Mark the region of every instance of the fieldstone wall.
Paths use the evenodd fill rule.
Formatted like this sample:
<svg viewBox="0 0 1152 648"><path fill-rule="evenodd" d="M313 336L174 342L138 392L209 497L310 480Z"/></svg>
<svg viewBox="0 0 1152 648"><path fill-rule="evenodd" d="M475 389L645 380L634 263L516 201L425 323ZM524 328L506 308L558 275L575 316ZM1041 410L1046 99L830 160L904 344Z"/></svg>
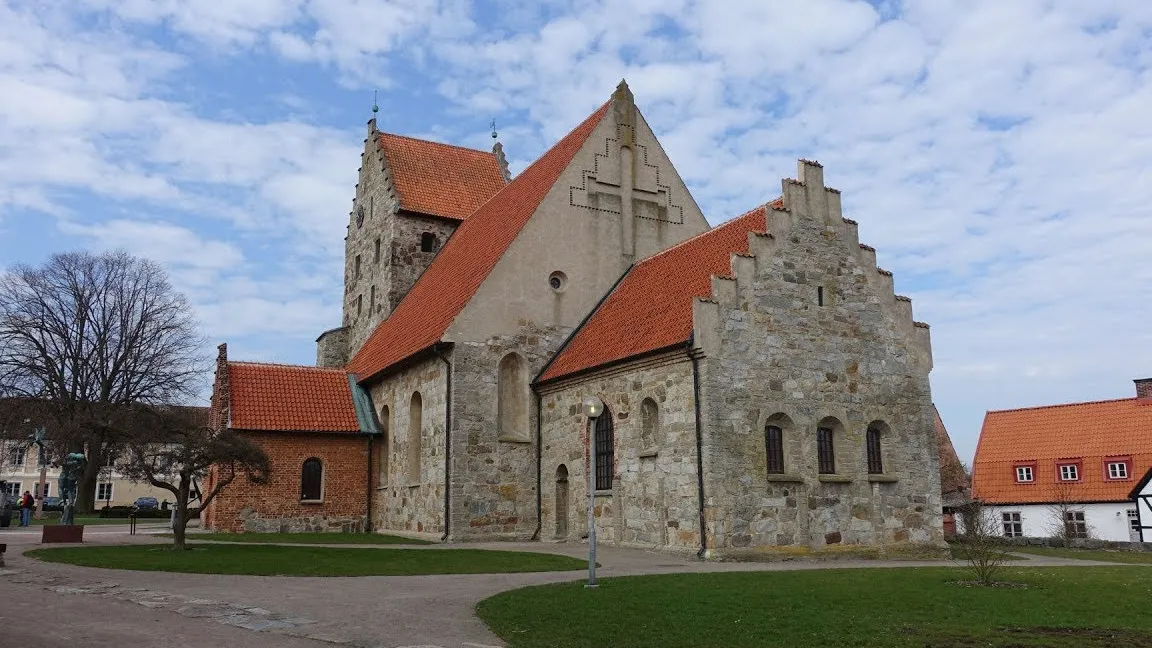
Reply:
<svg viewBox="0 0 1152 648"><path fill-rule="evenodd" d="M597 492L595 507L598 542L612 545L694 551L699 549L699 512L692 366L684 352L647 359L548 388L542 395L542 539L577 540L587 536L588 466L588 423L580 408L584 398L592 394L601 398L614 418L614 477L612 490ZM646 426L642 414L646 400L654 404L655 420Z"/></svg>
<svg viewBox="0 0 1152 648"><path fill-rule="evenodd" d="M891 294L891 275L874 267L874 251L857 243L855 224L840 217L838 192L824 188L820 166L802 161L800 181L785 181L785 209L769 211L769 237L750 235L750 256L733 256L733 279L714 278L713 299L696 303L696 329L705 357L700 361L708 546L717 555L786 547L822 550L834 545L939 545L942 541L939 460L929 382L931 363L924 326L912 323L909 300ZM765 427L771 423L783 429L785 474L767 474ZM834 428L835 474L818 474L817 426ZM865 434L871 424L882 429L883 474L868 474Z"/></svg>
<svg viewBox="0 0 1152 648"><path fill-rule="evenodd" d="M339 327L322 333L317 339L317 359L316 363L317 367L337 368L344 367L350 358L349 353L348 327Z"/></svg>
<svg viewBox="0 0 1152 648"><path fill-rule="evenodd" d="M434 355L373 385L369 389L384 432L374 443L373 482L376 486L373 501L373 530L384 532L391 530L422 532L443 532L445 477L444 473L446 380L447 374L445 363ZM418 476L410 474L411 457L415 447L412 441L413 395L418 393L420 397L420 438L418 452Z"/></svg>
<svg viewBox="0 0 1152 648"><path fill-rule="evenodd" d="M263 533L301 533L316 532L357 533L364 531L365 516L325 516L321 515L302 517L263 517L251 508L244 508L238 515L242 532Z"/></svg>
<svg viewBox="0 0 1152 648"><path fill-rule="evenodd" d="M525 540L532 538L537 526L536 493L536 403L527 381L537 374L569 333L563 327L537 327L521 322L518 333L490 338L484 343L456 343L453 349L452 479L450 539L463 540ZM501 434L499 427L499 367L509 353L518 353L526 369L520 396L527 400L527 420L524 429Z"/></svg>

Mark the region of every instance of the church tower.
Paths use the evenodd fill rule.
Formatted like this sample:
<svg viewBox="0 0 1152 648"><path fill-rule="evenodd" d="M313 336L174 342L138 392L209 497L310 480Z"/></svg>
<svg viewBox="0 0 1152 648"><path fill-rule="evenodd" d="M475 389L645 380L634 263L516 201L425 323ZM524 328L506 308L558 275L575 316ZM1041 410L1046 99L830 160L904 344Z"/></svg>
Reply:
<svg viewBox="0 0 1152 648"><path fill-rule="evenodd" d="M341 326L322 333L317 340L317 366L342 367L355 354L378 324L387 318L425 269L457 226L510 181L507 163L499 143L489 152L438 143L378 131L375 117L370 120L345 240L345 267Z"/></svg>

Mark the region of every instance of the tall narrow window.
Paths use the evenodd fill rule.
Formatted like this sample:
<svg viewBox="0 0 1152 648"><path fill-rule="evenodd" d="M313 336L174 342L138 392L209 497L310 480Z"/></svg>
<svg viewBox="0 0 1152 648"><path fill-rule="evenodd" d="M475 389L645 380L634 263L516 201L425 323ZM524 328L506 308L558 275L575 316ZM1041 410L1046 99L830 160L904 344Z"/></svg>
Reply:
<svg viewBox="0 0 1152 648"><path fill-rule="evenodd" d="M523 360L517 353L510 353L501 360L498 370L498 407L497 427L498 435L500 439L528 440L529 389L527 371Z"/></svg>
<svg viewBox="0 0 1152 648"><path fill-rule="evenodd" d="M824 288L820 285L817 289L818 305L820 306L824 306Z"/></svg>
<svg viewBox="0 0 1152 648"><path fill-rule="evenodd" d="M317 458L310 458L303 462L301 473L301 482L300 499L303 501L320 501L322 497L323 470L321 461Z"/></svg>
<svg viewBox="0 0 1152 648"><path fill-rule="evenodd" d="M882 435L880 427L870 426L867 431L866 436L867 454L868 472L871 474L883 474L883 468L881 446L881 439Z"/></svg>
<svg viewBox="0 0 1152 648"><path fill-rule="evenodd" d="M421 236L421 252L432 252L436 251L438 242L435 235L430 232L424 232Z"/></svg>
<svg viewBox="0 0 1152 648"><path fill-rule="evenodd" d="M378 453L378 482L381 487L387 486L389 482L389 460L390 438L389 434L390 418L390 412L388 406L381 407L379 418L381 432Z"/></svg>
<svg viewBox="0 0 1152 648"><path fill-rule="evenodd" d="M765 429L765 436L767 463L767 472L770 474L784 474L783 435L783 431L781 427L774 425L768 425Z"/></svg>
<svg viewBox="0 0 1152 648"><path fill-rule="evenodd" d="M377 238L374 244L374 263L379 263L380 259L381 239Z"/></svg>
<svg viewBox="0 0 1152 648"><path fill-rule="evenodd" d="M356 305L358 318L362 313L362 294L357 296Z"/></svg>
<svg viewBox="0 0 1152 648"><path fill-rule="evenodd" d="M658 447L659 443L658 439L659 421L659 409L655 401L650 398L646 398L641 402L640 415L641 424L640 447L642 450L646 450Z"/></svg>
<svg viewBox="0 0 1152 648"><path fill-rule="evenodd" d="M370 289L370 301L369 312L370 314L375 312L376 288L373 284Z"/></svg>
<svg viewBox="0 0 1152 648"><path fill-rule="evenodd" d="M416 391L411 398L409 416L408 445L408 477L409 485L419 485L421 478L422 424L422 399L420 393Z"/></svg>
<svg viewBox="0 0 1152 648"><path fill-rule="evenodd" d="M354 277L357 281L361 276L361 256L356 254L354 261Z"/></svg>
<svg viewBox="0 0 1152 648"><path fill-rule="evenodd" d="M612 412L605 406L604 410L596 420L595 429L595 490L610 490L613 485L614 461L614 432Z"/></svg>
<svg viewBox="0 0 1152 648"><path fill-rule="evenodd" d="M835 465L833 441L834 432L832 428L820 427L817 431L818 455L818 472L821 474L835 474Z"/></svg>

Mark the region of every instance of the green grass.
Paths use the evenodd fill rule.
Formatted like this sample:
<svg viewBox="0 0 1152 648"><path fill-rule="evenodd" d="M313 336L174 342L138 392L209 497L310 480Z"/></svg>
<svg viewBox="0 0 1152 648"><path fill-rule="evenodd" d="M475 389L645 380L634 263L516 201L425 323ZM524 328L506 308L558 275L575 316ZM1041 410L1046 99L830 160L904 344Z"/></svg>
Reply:
<svg viewBox="0 0 1152 648"><path fill-rule="evenodd" d="M580 582L530 587L496 595L479 603L477 613L511 648L606 646L617 648L747 647L960 648L990 647L1131 648L1152 646L1152 616L1146 607L1152 590L1152 570L1121 568L1054 568L1006 569L1002 577L1026 586L989 588L956 584L971 578L963 569L937 568L920 569L892 568L669 575L605 579L596 590L586 590Z"/></svg>
<svg viewBox="0 0 1152 648"><path fill-rule="evenodd" d="M151 545L76 547L37 549L24 554L45 561L114 569L192 573L303 576L346 576L497 573L576 570L585 567L585 561L552 554L461 549L384 549L307 547L258 545L193 544L191 550L177 551L169 546Z"/></svg>
<svg viewBox="0 0 1152 648"><path fill-rule="evenodd" d="M187 533L188 541L254 543L330 544L396 544L423 545L434 544L428 541L381 534L351 533ZM163 537L171 537L170 533Z"/></svg>
<svg viewBox="0 0 1152 648"><path fill-rule="evenodd" d="M1115 551L1103 550L1088 550L1082 549L1025 546L1012 549L1017 552L1053 557L1086 560L1092 560L1118 563L1141 564L1147 564L1152 565L1152 552Z"/></svg>

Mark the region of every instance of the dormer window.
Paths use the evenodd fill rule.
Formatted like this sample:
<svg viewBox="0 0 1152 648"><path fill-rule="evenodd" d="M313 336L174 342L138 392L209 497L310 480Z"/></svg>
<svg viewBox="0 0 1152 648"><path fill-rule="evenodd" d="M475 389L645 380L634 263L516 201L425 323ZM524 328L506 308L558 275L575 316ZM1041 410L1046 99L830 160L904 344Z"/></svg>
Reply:
<svg viewBox="0 0 1152 648"><path fill-rule="evenodd" d="M1068 482L1079 481L1079 469L1078 465L1073 463L1074 464L1062 464L1058 466L1060 481Z"/></svg>
<svg viewBox="0 0 1152 648"><path fill-rule="evenodd" d="M1016 481L1019 483L1030 483L1034 481L1034 471L1032 465L1023 465L1015 467L1016 475Z"/></svg>
<svg viewBox="0 0 1152 648"><path fill-rule="evenodd" d="M1108 480L1124 480L1128 479L1131 473L1128 460L1111 459L1106 461L1105 472Z"/></svg>

